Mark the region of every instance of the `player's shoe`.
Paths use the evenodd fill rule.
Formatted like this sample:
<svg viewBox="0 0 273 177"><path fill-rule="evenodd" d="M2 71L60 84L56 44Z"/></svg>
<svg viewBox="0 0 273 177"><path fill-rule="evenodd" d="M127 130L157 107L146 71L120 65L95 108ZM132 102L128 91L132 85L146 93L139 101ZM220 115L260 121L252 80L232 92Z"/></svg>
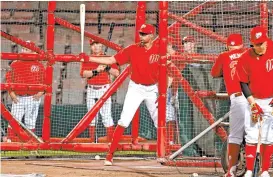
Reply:
<svg viewBox="0 0 273 177"><path fill-rule="evenodd" d="M232 166L234 167L231 167L229 171L227 171L229 172L225 174L224 177L236 177L236 166Z"/></svg>
<svg viewBox="0 0 273 177"><path fill-rule="evenodd" d="M247 170L244 176L245 177L252 177L252 171L248 170Z"/></svg>
<svg viewBox="0 0 273 177"><path fill-rule="evenodd" d="M104 166L112 166L113 164L113 154L109 153L106 155L106 158L104 162Z"/></svg>
<svg viewBox="0 0 273 177"><path fill-rule="evenodd" d="M269 173L267 172L269 171L265 171L258 177L270 177Z"/></svg>

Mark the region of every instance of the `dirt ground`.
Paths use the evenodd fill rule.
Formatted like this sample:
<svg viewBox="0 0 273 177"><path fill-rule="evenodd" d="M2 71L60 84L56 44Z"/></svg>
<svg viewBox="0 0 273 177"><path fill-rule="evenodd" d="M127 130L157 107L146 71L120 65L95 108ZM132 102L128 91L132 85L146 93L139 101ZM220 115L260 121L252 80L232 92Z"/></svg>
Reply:
<svg viewBox="0 0 273 177"><path fill-rule="evenodd" d="M2 160L1 165L1 174L32 174L30 173L44 174L48 177L80 177L84 176L93 177L166 177L164 176L173 177L187 177L191 176L194 172L199 174L200 177L208 177L219 176L223 175L222 169L207 168L171 167L162 166L154 160L115 160L114 166L108 167L103 166L103 160L47 160Z"/></svg>

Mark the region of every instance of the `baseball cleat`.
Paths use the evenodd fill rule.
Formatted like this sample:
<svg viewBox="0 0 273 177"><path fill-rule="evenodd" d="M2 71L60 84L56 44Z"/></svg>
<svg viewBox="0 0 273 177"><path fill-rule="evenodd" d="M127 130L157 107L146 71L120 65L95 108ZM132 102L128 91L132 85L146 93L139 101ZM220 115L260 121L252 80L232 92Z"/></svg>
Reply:
<svg viewBox="0 0 273 177"><path fill-rule="evenodd" d="M104 162L104 166L112 166L113 164L113 154L109 153L106 155L106 158Z"/></svg>
<svg viewBox="0 0 273 177"><path fill-rule="evenodd" d="M269 171L265 171L259 176L262 177L270 177L269 173L267 172Z"/></svg>
<svg viewBox="0 0 273 177"><path fill-rule="evenodd" d="M114 164L110 161L106 160L104 162L104 166L112 166Z"/></svg>
<svg viewBox="0 0 273 177"><path fill-rule="evenodd" d="M252 171L248 170L247 170L244 176L245 177L252 177Z"/></svg>

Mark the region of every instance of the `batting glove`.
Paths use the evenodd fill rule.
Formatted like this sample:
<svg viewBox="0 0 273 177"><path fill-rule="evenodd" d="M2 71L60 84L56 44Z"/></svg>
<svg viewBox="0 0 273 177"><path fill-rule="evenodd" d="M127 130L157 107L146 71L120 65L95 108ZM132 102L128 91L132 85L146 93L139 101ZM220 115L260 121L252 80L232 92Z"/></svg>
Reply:
<svg viewBox="0 0 273 177"><path fill-rule="evenodd" d="M88 62L89 60L89 56L84 53L80 53L79 56L80 61L83 62Z"/></svg>
<svg viewBox="0 0 273 177"><path fill-rule="evenodd" d="M261 122L262 118L262 114L264 114L263 110L261 108L257 103L253 103L252 105L251 103L251 116L253 123L257 123L259 119Z"/></svg>

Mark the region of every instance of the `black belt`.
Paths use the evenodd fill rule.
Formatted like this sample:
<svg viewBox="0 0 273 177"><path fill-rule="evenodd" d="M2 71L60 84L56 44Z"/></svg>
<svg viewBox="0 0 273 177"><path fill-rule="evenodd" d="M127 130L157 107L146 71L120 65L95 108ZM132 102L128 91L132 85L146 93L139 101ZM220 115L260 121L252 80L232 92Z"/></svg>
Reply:
<svg viewBox="0 0 273 177"><path fill-rule="evenodd" d="M23 95L19 95L17 96L23 97L34 96L32 95L27 94Z"/></svg>
<svg viewBox="0 0 273 177"><path fill-rule="evenodd" d="M145 84L135 83L137 84L145 86L152 86L156 84Z"/></svg>
<svg viewBox="0 0 273 177"><path fill-rule="evenodd" d="M107 85L100 86L88 85L89 88L96 90L102 89L107 87Z"/></svg>
<svg viewBox="0 0 273 177"><path fill-rule="evenodd" d="M238 92L233 95L236 97L242 96L242 92Z"/></svg>

